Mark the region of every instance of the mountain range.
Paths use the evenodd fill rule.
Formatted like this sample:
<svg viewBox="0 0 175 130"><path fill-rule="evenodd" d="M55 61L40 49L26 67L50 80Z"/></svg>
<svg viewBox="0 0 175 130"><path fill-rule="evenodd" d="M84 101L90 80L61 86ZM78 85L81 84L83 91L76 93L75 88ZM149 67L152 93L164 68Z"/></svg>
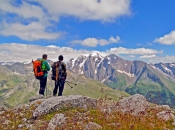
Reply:
<svg viewBox="0 0 175 130"><path fill-rule="evenodd" d="M27 63L13 62L13 64L5 63L4 61L3 65L0 65L0 103L4 103L3 102L7 103L12 106L23 103L27 103L30 97L38 94L39 86L39 81L34 78L34 75L32 71L32 63ZM68 76L67 81L70 81L77 84L76 86L73 84L65 82L65 88L63 94L63 95L78 94L88 96L95 98L99 98L107 96L108 97L115 100L119 99L122 96L126 96L130 95L126 93L122 91L114 90L110 88L104 84L97 81L91 78L88 78L83 75L79 74L81 75L75 73L70 70L68 70ZM54 82L51 78L51 70L48 75L47 90L47 92L45 92L45 96L51 96L54 86ZM50 66L54 62L50 61L49 61ZM72 89L70 88L73 87Z"/></svg>
<svg viewBox="0 0 175 130"><path fill-rule="evenodd" d="M175 107L175 63L165 63L149 64L145 62L137 60L133 61L126 60L116 55L112 54L108 55L104 57L97 53L93 53L88 56L80 56L76 59L72 59L67 63L68 73L68 80L79 84L73 88L75 89L71 89L67 83L64 92L65 95L70 94L80 94L93 97L100 97L106 95L116 99L121 96L130 94L131 95L138 93L144 95L148 101L158 104L166 104ZM30 96L38 94L39 82L34 79L32 68L32 63L26 62L21 63L17 62L0 62L0 97L1 101L5 101L11 105L17 105L15 104L26 102ZM47 91L48 95L52 95L52 92L54 84L50 77L50 73L49 71L48 84L47 83L48 89ZM53 62L49 60L49 64L52 64ZM106 90L103 94L101 90Z"/></svg>
<svg viewBox="0 0 175 130"><path fill-rule="evenodd" d="M68 69L73 71L75 73L84 75L89 78L92 78L111 87L111 88L123 91L125 91L130 94L136 94L136 93L144 95L147 99L148 101L159 104L167 104L173 107L175 106L175 97L174 99L175 93L175 63L165 63L149 64L145 62L137 60L133 61L126 60L119 57L117 55L111 54L104 57L97 53L93 53L88 56L80 56L76 59L71 59L67 64Z"/></svg>

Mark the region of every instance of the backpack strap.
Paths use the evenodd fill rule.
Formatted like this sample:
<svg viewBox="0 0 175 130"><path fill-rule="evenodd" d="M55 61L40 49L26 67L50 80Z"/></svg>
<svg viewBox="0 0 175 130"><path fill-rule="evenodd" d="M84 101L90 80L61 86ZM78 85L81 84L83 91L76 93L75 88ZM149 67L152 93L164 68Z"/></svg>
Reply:
<svg viewBox="0 0 175 130"><path fill-rule="evenodd" d="M58 73L59 67L58 68L59 65L57 61L55 65L56 67L56 79L55 79L57 82L59 75L59 71Z"/></svg>

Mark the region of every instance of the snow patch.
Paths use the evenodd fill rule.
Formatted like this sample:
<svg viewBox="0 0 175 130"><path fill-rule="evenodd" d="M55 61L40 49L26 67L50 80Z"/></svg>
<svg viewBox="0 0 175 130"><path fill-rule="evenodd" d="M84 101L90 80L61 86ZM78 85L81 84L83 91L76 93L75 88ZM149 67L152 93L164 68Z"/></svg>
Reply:
<svg viewBox="0 0 175 130"><path fill-rule="evenodd" d="M151 66L155 69L158 69L154 66Z"/></svg>
<svg viewBox="0 0 175 130"><path fill-rule="evenodd" d="M104 59L105 58L101 58L100 62L98 63L97 67L99 67L99 66L102 62Z"/></svg>
<svg viewBox="0 0 175 130"><path fill-rule="evenodd" d="M20 73L15 72L11 72L13 73L11 74L20 75Z"/></svg>
<svg viewBox="0 0 175 130"><path fill-rule="evenodd" d="M100 54L94 52L94 53L89 54L92 56L98 56Z"/></svg>
<svg viewBox="0 0 175 130"><path fill-rule="evenodd" d="M84 72L82 70L80 74L84 74Z"/></svg>
<svg viewBox="0 0 175 130"><path fill-rule="evenodd" d="M163 68L167 71L172 71L166 67Z"/></svg>
<svg viewBox="0 0 175 130"><path fill-rule="evenodd" d="M95 74L97 74L97 70L95 70Z"/></svg>
<svg viewBox="0 0 175 130"><path fill-rule="evenodd" d="M73 68L76 60L74 59L72 59L72 68Z"/></svg>
<svg viewBox="0 0 175 130"><path fill-rule="evenodd" d="M15 62L0 62L0 65L11 65L15 64Z"/></svg>
<svg viewBox="0 0 175 130"><path fill-rule="evenodd" d="M112 63L110 62L109 60L108 64Z"/></svg>
<svg viewBox="0 0 175 130"><path fill-rule="evenodd" d="M108 57L106 58L109 60L112 58Z"/></svg>
<svg viewBox="0 0 175 130"><path fill-rule="evenodd" d="M128 73L124 71L120 70L116 70L120 73L123 73L130 77L134 77L134 74Z"/></svg>
<svg viewBox="0 0 175 130"><path fill-rule="evenodd" d="M171 63L173 64L170 64L171 67L175 67L175 64Z"/></svg>
<svg viewBox="0 0 175 130"><path fill-rule="evenodd" d="M84 66L85 60L86 62L87 56L79 66L81 67Z"/></svg>
<svg viewBox="0 0 175 130"><path fill-rule="evenodd" d="M101 82L103 82L101 83L105 82L106 79L103 79Z"/></svg>
<svg viewBox="0 0 175 130"><path fill-rule="evenodd" d="M30 61L27 61L23 62L23 64L30 64L32 62Z"/></svg>
<svg viewBox="0 0 175 130"><path fill-rule="evenodd" d="M99 58L95 58L95 63L98 59Z"/></svg>

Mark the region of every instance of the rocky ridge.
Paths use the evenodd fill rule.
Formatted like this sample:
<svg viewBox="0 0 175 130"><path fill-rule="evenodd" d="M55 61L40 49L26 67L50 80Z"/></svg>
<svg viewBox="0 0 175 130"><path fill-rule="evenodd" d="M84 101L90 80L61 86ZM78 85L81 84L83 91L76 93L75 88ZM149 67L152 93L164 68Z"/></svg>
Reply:
<svg viewBox="0 0 175 130"><path fill-rule="evenodd" d="M16 129L23 130L21 129L35 130L39 129L48 130L54 130L58 129L63 130L76 130L80 129L89 130L93 130L100 129L98 130L115 129L136 129L140 128L159 129L175 129L175 114L174 110L167 105L160 105L150 104L142 95L137 94L127 97L121 97L120 101L114 102L107 98L95 99L88 97L80 95L73 95L58 97L50 97L46 98L39 96L34 96L28 104L22 104L14 107L14 108L6 110L2 110L0 113L0 129Z"/></svg>

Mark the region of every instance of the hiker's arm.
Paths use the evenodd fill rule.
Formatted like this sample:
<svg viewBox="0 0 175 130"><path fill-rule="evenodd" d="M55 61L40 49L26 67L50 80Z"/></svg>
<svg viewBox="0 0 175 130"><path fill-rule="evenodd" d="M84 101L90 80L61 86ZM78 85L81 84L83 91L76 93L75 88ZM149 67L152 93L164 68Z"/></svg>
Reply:
<svg viewBox="0 0 175 130"><path fill-rule="evenodd" d="M67 74L66 63L65 66L65 80L67 78Z"/></svg>
<svg viewBox="0 0 175 130"><path fill-rule="evenodd" d="M48 63L46 61L46 67L47 71L50 71L50 67Z"/></svg>

